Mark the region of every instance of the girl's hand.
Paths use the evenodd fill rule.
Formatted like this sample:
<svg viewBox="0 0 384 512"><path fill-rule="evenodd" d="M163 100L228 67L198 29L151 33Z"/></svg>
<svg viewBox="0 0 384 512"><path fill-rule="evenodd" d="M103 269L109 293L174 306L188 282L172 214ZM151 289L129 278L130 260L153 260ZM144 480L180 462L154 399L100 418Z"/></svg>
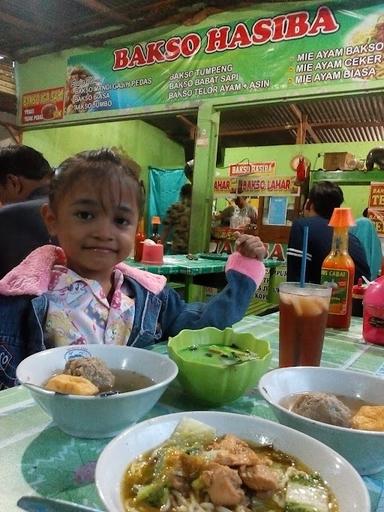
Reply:
<svg viewBox="0 0 384 512"><path fill-rule="evenodd" d="M250 258L254 258L262 262L267 255L267 251L263 243L259 237L247 234L242 234L238 233L238 236L235 242L235 246L237 251L239 251L242 255Z"/></svg>

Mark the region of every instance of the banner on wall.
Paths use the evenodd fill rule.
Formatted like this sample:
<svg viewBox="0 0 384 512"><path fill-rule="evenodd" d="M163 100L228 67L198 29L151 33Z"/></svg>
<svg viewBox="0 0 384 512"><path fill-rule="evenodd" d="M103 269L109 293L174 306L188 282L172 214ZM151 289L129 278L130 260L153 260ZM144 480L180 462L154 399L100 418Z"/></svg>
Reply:
<svg viewBox="0 0 384 512"><path fill-rule="evenodd" d="M44 121L50 121L64 118L63 117L64 97L64 87L58 87L56 88L41 90L22 95L22 122L26 124Z"/></svg>
<svg viewBox="0 0 384 512"><path fill-rule="evenodd" d="M223 195L221 196L233 195L237 194L237 179L235 178L216 178L214 181L214 195L217 196Z"/></svg>
<svg viewBox="0 0 384 512"><path fill-rule="evenodd" d="M276 166L276 161L268 161L266 162L242 163L233 164L229 166L229 172L230 176L237 176L255 174L266 175L270 175L275 174Z"/></svg>
<svg viewBox="0 0 384 512"><path fill-rule="evenodd" d="M377 234L380 236L384 236L384 208L369 208L368 211L368 218L372 221L374 222Z"/></svg>
<svg viewBox="0 0 384 512"><path fill-rule="evenodd" d="M289 176L280 176L273 178L258 177L234 178L216 178L214 181L214 195L217 196L223 195L224 196L232 195L253 196L296 196L300 195L300 187L295 184L295 177Z"/></svg>
<svg viewBox="0 0 384 512"><path fill-rule="evenodd" d="M245 196L274 196L281 195L285 196L290 195L296 196L300 195L300 187L295 184L295 177L289 176L280 176L273 178L254 178L250 177L238 179L238 185L237 194Z"/></svg>
<svg viewBox="0 0 384 512"><path fill-rule="evenodd" d="M259 94L268 97L268 93L284 90L288 95L290 91L301 89L307 94L325 93L344 84L365 83L367 88L384 83L384 42L383 31L384 3L364 2L345 8L345 0L329 0L317 5L308 6L308 2L291 3L282 10L283 4L261 6L221 13L202 22L195 28L179 27L151 40L119 45L83 55L75 55L68 58L65 100L65 115L70 115L157 105L197 104L203 99Z"/></svg>
<svg viewBox="0 0 384 512"><path fill-rule="evenodd" d="M384 183L380 182L371 182L370 189L369 203L368 214L368 218L374 222L377 233L380 237L384 235Z"/></svg>
<svg viewBox="0 0 384 512"><path fill-rule="evenodd" d="M380 208L384 209L384 183L382 182L371 182L370 186L369 207L370 208Z"/></svg>

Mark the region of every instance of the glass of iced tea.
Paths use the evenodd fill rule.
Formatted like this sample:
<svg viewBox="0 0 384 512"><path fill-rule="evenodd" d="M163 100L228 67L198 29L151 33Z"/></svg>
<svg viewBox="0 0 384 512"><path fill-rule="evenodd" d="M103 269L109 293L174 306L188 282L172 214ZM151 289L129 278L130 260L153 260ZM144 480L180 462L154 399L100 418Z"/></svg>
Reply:
<svg viewBox="0 0 384 512"><path fill-rule="evenodd" d="M319 366L321 358L324 337L331 293L331 288L320 284L306 284L302 288L299 283L289 282L279 284L279 308L280 312L279 329L279 367L300 366Z"/></svg>

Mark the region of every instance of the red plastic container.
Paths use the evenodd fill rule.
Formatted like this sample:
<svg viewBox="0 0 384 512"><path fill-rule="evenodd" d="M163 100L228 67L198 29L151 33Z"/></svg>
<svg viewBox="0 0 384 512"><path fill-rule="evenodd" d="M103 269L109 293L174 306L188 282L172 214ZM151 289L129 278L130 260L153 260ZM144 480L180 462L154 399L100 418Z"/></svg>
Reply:
<svg viewBox="0 0 384 512"><path fill-rule="evenodd" d="M370 284L365 291L363 302L363 337L366 342L380 345L384 345L384 276L381 276Z"/></svg>

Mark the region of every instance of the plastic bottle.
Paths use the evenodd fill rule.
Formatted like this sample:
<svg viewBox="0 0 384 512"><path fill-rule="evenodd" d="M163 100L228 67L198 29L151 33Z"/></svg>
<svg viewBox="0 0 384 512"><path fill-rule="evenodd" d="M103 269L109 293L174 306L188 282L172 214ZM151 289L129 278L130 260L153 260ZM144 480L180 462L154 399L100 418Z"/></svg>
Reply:
<svg viewBox="0 0 384 512"><path fill-rule="evenodd" d="M338 329L348 330L350 325L352 310L352 289L354 280L355 266L353 261L348 252L348 229L354 222L350 208L335 208L328 225L334 228L331 253L324 260L321 271L321 284L331 284L333 289L329 309L327 327Z"/></svg>
<svg viewBox="0 0 384 512"><path fill-rule="evenodd" d="M384 275L369 284L365 292L363 302L363 337L366 342L375 344L384 345Z"/></svg>
<svg viewBox="0 0 384 512"><path fill-rule="evenodd" d="M364 296L367 286L363 284L362 278L359 278L357 284L353 286L352 291L352 316L363 317L363 300Z"/></svg>
<svg viewBox="0 0 384 512"><path fill-rule="evenodd" d="M161 223L160 218L159 216L153 216L151 220L152 230L152 234L150 238L152 240L156 243L161 243L161 237L159 233L159 228Z"/></svg>
<svg viewBox="0 0 384 512"><path fill-rule="evenodd" d="M139 221L135 237L134 259L135 261L140 262L142 259L143 247L143 243L146 238L146 236L144 228L144 220L142 217Z"/></svg>

